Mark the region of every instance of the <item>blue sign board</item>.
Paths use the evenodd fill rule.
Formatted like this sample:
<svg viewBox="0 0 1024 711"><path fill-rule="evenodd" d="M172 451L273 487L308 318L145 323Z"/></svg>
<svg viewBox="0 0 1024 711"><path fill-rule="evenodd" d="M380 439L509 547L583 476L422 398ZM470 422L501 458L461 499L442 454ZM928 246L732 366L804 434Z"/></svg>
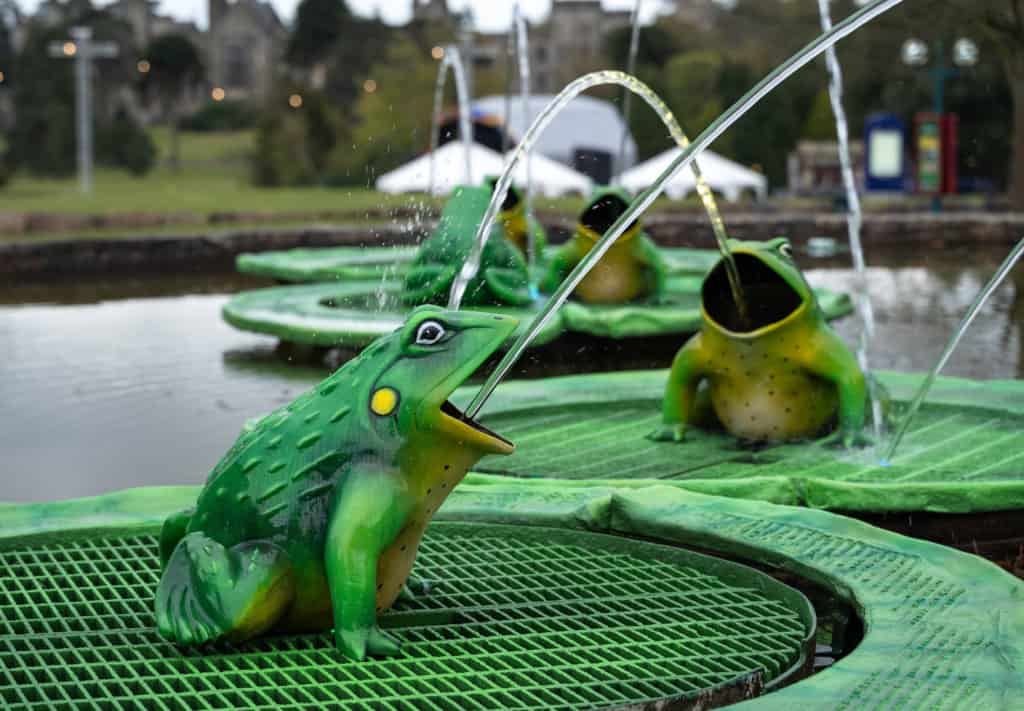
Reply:
<svg viewBox="0 0 1024 711"><path fill-rule="evenodd" d="M905 189L907 139L906 124L898 115L878 113L870 115L865 122L865 188L869 191L901 191Z"/></svg>

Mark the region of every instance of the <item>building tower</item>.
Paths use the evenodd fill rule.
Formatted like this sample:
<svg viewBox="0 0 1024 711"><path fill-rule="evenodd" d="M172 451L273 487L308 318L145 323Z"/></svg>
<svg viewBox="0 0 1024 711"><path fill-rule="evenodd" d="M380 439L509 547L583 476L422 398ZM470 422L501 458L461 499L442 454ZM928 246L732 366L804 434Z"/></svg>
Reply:
<svg viewBox="0 0 1024 711"><path fill-rule="evenodd" d="M440 22L446 22L450 20L450 15L446 0L413 0L413 20L429 23Z"/></svg>

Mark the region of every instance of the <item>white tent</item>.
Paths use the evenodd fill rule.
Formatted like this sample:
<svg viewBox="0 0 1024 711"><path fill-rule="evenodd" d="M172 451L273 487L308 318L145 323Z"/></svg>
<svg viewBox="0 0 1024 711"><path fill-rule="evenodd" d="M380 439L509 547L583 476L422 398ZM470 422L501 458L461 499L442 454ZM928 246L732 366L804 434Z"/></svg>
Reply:
<svg viewBox="0 0 1024 711"><path fill-rule="evenodd" d="M624 134L625 136L622 166L632 166L636 160L636 144L617 107L610 102L587 96L578 96L572 100L552 120L535 144L534 154L540 154L572 166L577 150L596 151L608 154L613 162L617 159ZM519 95L514 95L508 105L507 128L517 140L522 137L533 122L548 106L556 95L530 95L527 101L527 114L525 122ZM505 117L506 100L503 94L481 98L473 102L474 113ZM650 109L641 109L637 100L637 111Z"/></svg>
<svg viewBox="0 0 1024 711"><path fill-rule="evenodd" d="M767 179L763 175L706 149L698 155L697 162L708 185L728 201L737 201L744 190L753 191L759 199L765 199L767 192ZM638 165L622 174L617 182L633 192L638 192L652 185L658 177L681 154L681 149L675 148L664 152ZM696 186L692 169L688 166L666 185L665 194L672 199L681 199L694 190Z"/></svg>
<svg viewBox="0 0 1024 711"><path fill-rule="evenodd" d="M558 162L538 153L532 153L529 157L523 156L517 165L514 181L517 186L525 190L527 183L527 160L530 162L530 172L535 192L548 197L556 197L573 194L589 196L593 188L593 181L587 176ZM507 161L515 151L511 151L505 157Z"/></svg>
<svg viewBox="0 0 1024 711"><path fill-rule="evenodd" d="M465 154L461 141L451 141L437 149L433 194L438 195L447 195L458 185L481 185L486 177L499 175L504 168L505 160L501 154L475 143L471 145L470 165L472 174L466 179ZM588 194L591 188L590 179L571 169L535 154L532 163L532 173L534 192L549 197L557 197L573 193ZM427 192L430 188L431 170L430 154L426 153L396 169L379 177L376 182L376 188L382 192L391 193ZM526 187L526 162L523 158L517 167L515 181L518 186Z"/></svg>

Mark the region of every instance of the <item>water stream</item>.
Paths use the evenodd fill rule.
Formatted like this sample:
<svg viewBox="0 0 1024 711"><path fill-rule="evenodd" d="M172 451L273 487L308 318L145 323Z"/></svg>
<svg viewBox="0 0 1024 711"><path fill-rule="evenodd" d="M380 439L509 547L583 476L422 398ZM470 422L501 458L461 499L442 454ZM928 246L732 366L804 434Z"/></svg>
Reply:
<svg viewBox="0 0 1024 711"><path fill-rule="evenodd" d="M918 411L939 373L946 364L971 324L990 297L1009 274L1024 253L1024 239L1022 239L1010 253L990 280L978 294L951 337L935 365L931 368L902 419L899 426L891 440L881 464L888 466L892 461L896 451L911 422Z"/></svg>
<svg viewBox="0 0 1024 711"><path fill-rule="evenodd" d="M531 90L531 75L529 57L529 45L527 24L518 2L515 6L513 16L516 38L522 119L523 127L529 125L530 112L529 105ZM533 219L533 199L532 158L531 151L527 149L525 157L526 183L524 187L525 211L527 222L527 257L529 269L531 294L536 298L540 296L534 281L537 259L536 236L532 227Z"/></svg>
<svg viewBox="0 0 1024 711"><path fill-rule="evenodd" d="M624 89L622 100L623 129L620 138L620 143L614 171L616 176L620 176L625 171L625 148L628 134L631 113L632 93ZM631 17L631 32L628 52L626 73L635 76L639 45L640 23L639 19L642 0L636 0Z"/></svg>
<svg viewBox="0 0 1024 711"><path fill-rule="evenodd" d="M479 270L481 258L498 212L506 197L517 165L522 156L531 150L533 145L557 114L579 95L590 88L605 85L618 85L639 96L657 113L669 131L672 138L684 150L689 142L671 111L655 92L635 77L622 72L607 70L587 74L570 83L557 95L532 124L507 162L494 190L491 202L479 227L473 248L452 286L448 307L458 309L466 289ZM742 315L745 311L738 274L728 246L724 224L710 188L704 180L697 164L693 162L692 167L699 195L708 214L717 243L725 261L727 274L734 299Z"/></svg>
<svg viewBox="0 0 1024 711"><path fill-rule="evenodd" d="M465 73L465 69L458 47L454 45L449 45L444 48L443 56L438 72L435 88L430 139L430 157L429 194L433 194L436 186L436 153L440 139L440 127L445 85L449 70L454 74L458 108L460 139L464 148L465 170L465 184L472 183L472 171L471 150L473 138L470 112L471 108L471 99Z"/></svg>
<svg viewBox="0 0 1024 711"><path fill-rule="evenodd" d="M841 171L847 202L847 231L852 260L857 277L853 295L857 313L862 325L856 352L859 366L866 375L870 374L869 351L874 332L874 317L870 296L867 289L866 264L861 240L862 210L851 161L848 124L842 100L843 90L842 69L834 47L829 47L825 54L827 67L830 78L828 92L835 121ZM884 420L881 403L874 379L868 378L871 422L876 442L880 442ZM829 6L831 0L818 0L820 21L823 32L828 32L833 26Z"/></svg>
<svg viewBox="0 0 1024 711"><path fill-rule="evenodd" d="M504 356L465 411L470 418L475 417L497 385L520 357L554 313L627 228L647 210L674 176L693 162L695 157L787 78L845 37L888 10L900 4L903 0L874 0L817 38L771 72L726 111L715 119L663 172L652 186L645 190L615 222L550 297L548 301ZM508 169L495 193L499 206L507 190L510 177ZM481 229L485 237L493 222L492 209L495 205L493 200ZM456 295L454 287L452 297L457 307L465 288L463 284L462 291ZM531 129L531 133L541 125L546 114L542 114ZM480 256L476 255L476 265L465 264L463 273L469 265L475 275ZM514 166L518 151L511 162Z"/></svg>

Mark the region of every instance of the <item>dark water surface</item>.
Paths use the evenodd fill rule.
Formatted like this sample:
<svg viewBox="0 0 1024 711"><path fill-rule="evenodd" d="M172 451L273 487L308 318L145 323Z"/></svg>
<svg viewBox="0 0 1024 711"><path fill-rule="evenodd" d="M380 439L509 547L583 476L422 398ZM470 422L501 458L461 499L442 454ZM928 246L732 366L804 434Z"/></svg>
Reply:
<svg viewBox="0 0 1024 711"><path fill-rule="evenodd" d="M236 331L220 319L220 308L234 291L261 283L229 275L200 275L69 283L64 281L0 286L0 501L52 500L90 495L132 486L199 483L232 443L245 420L285 404L328 372L324 367L290 364L275 351L275 339ZM968 305L1006 253L951 250L912 254L868 254L870 287L878 317L873 367L920 372L931 366ZM948 366L945 373L980 378L1009 378L1024 376L1024 352L1021 342L1024 319L1024 269L1020 269L993 297ZM842 258L825 262L800 259L814 285L849 290L853 276ZM638 361L649 367L667 367L672 354L659 352ZM836 327L852 343L859 325L849 317ZM563 363L550 363L551 372L565 372L568 362L578 366L579 356L568 354Z"/></svg>

